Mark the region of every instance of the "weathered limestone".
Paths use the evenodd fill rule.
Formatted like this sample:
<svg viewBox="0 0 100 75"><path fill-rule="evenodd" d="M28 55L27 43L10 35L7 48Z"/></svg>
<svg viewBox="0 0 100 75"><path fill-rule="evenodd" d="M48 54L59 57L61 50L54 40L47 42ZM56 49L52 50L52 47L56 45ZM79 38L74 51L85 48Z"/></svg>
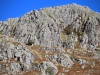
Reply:
<svg viewBox="0 0 100 75"><path fill-rule="evenodd" d="M50 46L48 47L54 46L63 47L74 48L76 44L75 38L80 45L82 48L87 49L94 50L100 41L100 28L99 30L100 24L100 14L94 12L87 7L82 6L75 4L71 4L73 5L67 5L54 7L44 8L40 10L34 10L26 14L20 18L10 19L4 22L0 22L0 32L5 35L12 36L18 40L19 42L27 44L32 44L36 45L37 44L46 47Z"/></svg>
<svg viewBox="0 0 100 75"><path fill-rule="evenodd" d="M70 71L77 66L77 70L80 69L84 70L86 67L88 71L88 68L93 68L86 73L93 75L98 75L96 74L91 74L89 71L92 71L96 66L97 68L100 58L100 14L96 13L85 6L81 6L76 4L72 4L70 5L66 5L53 7L45 8L38 10L34 10L30 12L26 13L26 14L19 18L11 18L4 22L0 21L0 75L12 75L10 74L17 75L24 75L24 73L31 72L38 72L42 73L38 75L66 75L68 71L69 72L68 74L73 72L74 71L70 72ZM96 69L99 72L94 72L96 73L100 72L100 71ZM34 74L35 73L31 74L34 75ZM78 72L80 71L75 71Z"/></svg>

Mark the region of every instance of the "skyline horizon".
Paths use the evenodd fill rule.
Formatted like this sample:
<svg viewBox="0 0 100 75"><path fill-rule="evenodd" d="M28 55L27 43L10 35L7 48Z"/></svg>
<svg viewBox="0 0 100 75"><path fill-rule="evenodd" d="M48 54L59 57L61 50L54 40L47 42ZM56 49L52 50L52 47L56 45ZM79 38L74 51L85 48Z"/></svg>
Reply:
<svg viewBox="0 0 100 75"><path fill-rule="evenodd" d="M99 6L99 0L97 0L97 2L94 0L90 1L92 2L90 4L89 0L86 2L86 0L82 1L78 1L72 0L68 1L64 0L65 1L58 0L60 1L54 0L56 1L51 0L49 1L45 1L43 2L39 0L35 1L29 0L24 0L18 1L20 0L15 1L11 0L5 2L5 0L1 0L0 3L0 11L1 9L0 16L0 21L5 21L9 18L17 18L18 16L18 18L23 16L25 14L33 10L39 10L45 8L53 7L57 6L61 6L75 3L75 4L88 7L90 9L95 12L100 13ZM37 3L42 2L39 4Z"/></svg>

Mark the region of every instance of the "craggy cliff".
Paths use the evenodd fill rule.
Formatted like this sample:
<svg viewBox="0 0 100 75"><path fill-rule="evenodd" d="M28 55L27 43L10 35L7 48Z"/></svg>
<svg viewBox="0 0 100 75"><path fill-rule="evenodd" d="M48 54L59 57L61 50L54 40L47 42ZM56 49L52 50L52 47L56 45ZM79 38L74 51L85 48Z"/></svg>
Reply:
<svg viewBox="0 0 100 75"><path fill-rule="evenodd" d="M45 8L38 10L34 10L30 12L19 18L12 18L0 23L0 75L100 75L100 14L93 11L87 7L85 6L81 6L76 4L72 4L70 5L66 5L53 7Z"/></svg>

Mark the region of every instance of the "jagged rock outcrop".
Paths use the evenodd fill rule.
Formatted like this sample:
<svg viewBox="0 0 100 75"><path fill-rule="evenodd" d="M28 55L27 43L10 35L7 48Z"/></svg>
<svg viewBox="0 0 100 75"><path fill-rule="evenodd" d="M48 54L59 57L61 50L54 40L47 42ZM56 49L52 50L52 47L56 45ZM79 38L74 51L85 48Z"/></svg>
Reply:
<svg viewBox="0 0 100 75"><path fill-rule="evenodd" d="M70 4L72 5L66 5L53 7L45 8L38 10L34 10L30 12L19 18L15 18L7 19L9 20L2 22L1 20L0 25L0 74L8 74L19 75L19 74L23 75L27 74L34 75L38 73L40 74L38 75L65 75L69 73L71 73L71 75L77 74L77 72L81 72L78 74L83 75L86 73L91 75L95 74L99 75L100 73L98 68L100 68L100 58L100 14L93 11L88 8L88 7L75 4ZM88 70L86 72L85 68L86 69ZM75 71L75 73L72 72Z"/></svg>
<svg viewBox="0 0 100 75"><path fill-rule="evenodd" d="M17 75L18 73L19 72L24 71L31 70L32 63L36 57L36 55L35 54L31 54L33 53L24 45L19 43L12 38L10 38L7 36L1 36L0 34L0 71L5 72L3 73L8 73L10 75L10 74Z"/></svg>
<svg viewBox="0 0 100 75"><path fill-rule="evenodd" d="M83 47L85 49L91 49L91 50L95 49L96 45L97 47L100 41L100 28L100 14L92 11L87 7L84 6L84 7L74 4L71 5L68 5L55 7L51 7L38 10L34 10L26 14L20 18L10 19L4 22L1 22L0 27L0 32L5 35L12 36L18 40L20 42L27 44L37 44L43 46L53 46L66 47L73 48L77 45L76 42L78 42L82 48Z"/></svg>

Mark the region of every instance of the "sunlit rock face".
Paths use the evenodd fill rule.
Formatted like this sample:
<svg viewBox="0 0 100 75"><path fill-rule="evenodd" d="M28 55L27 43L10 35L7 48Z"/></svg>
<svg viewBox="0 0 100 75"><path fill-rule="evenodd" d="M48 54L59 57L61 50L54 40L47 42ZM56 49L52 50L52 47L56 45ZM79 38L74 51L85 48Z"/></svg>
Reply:
<svg viewBox="0 0 100 75"><path fill-rule="evenodd" d="M79 75L85 75L85 73L89 74L93 75L91 74L99 75L100 70L95 71L98 67L96 66L100 66L100 14L93 11L88 8L88 7L75 4L70 4L72 5L67 5L44 8L39 10L34 10L30 12L26 13L26 14L19 18L15 18L7 19L9 20L2 22L1 20L0 25L0 74L7 74L12 75L10 74L17 75L23 75L27 74L38 75L36 74L43 75L65 75L71 73L71 75L77 74L77 72L80 72ZM88 70L86 72L85 68L86 69ZM74 73L72 72L75 71Z"/></svg>

